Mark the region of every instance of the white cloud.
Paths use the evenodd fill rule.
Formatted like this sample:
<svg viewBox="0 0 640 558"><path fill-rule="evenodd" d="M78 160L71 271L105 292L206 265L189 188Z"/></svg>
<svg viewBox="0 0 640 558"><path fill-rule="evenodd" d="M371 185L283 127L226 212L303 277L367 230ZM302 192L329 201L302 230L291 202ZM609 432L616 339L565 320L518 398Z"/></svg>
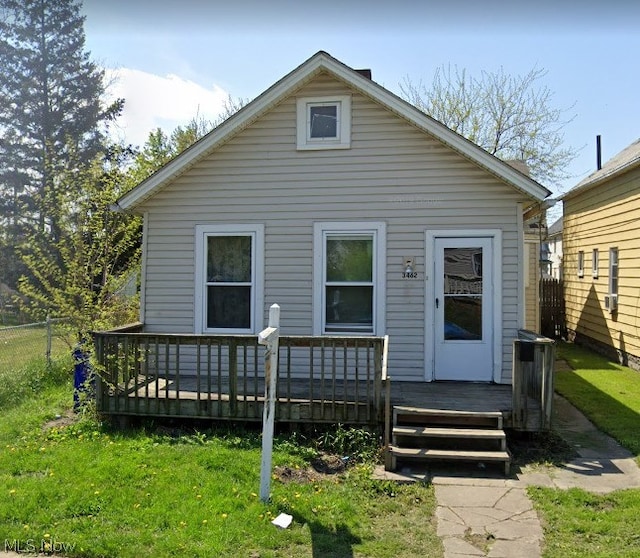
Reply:
<svg viewBox="0 0 640 558"><path fill-rule="evenodd" d="M228 97L228 93L214 84L209 90L196 83L173 74L161 76L130 68L124 68L117 70L107 70L108 94L110 99L125 98L124 110L113 131L117 138L134 145L143 145L151 131L159 127L169 134L176 127L187 123L196 116L213 120L222 112L224 102Z"/></svg>

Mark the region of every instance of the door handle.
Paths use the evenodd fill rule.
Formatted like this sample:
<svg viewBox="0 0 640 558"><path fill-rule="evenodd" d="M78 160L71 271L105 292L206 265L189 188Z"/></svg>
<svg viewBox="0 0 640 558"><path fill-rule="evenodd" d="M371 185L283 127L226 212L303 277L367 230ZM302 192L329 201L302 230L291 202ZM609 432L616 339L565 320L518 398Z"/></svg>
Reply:
<svg viewBox="0 0 640 558"><path fill-rule="evenodd" d="M436 309L440 308L439 307L439 300L437 297L435 300Z"/></svg>

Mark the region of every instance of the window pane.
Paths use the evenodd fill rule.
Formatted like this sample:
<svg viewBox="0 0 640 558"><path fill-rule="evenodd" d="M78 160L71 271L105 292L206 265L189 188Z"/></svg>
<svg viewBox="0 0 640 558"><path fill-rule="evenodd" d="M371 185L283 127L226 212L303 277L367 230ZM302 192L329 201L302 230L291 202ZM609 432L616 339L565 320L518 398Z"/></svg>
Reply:
<svg viewBox="0 0 640 558"><path fill-rule="evenodd" d="M343 286L339 287L326 287L326 330L331 331L373 331L373 286L358 286L348 287Z"/></svg>
<svg viewBox="0 0 640 558"><path fill-rule="evenodd" d="M444 317L445 323L444 340L482 340L482 297L478 296L445 296L445 302Z"/></svg>
<svg viewBox="0 0 640 558"><path fill-rule="evenodd" d="M309 113L310 121L309 130L311 138L337 138L337 105L331 105L329 106L313 106L309 107Z"/></svg>
<svg viewBox="0 0 640 558"><path fill-rule="evenodd" d="M251 282L251 260L252 256L251 249L251 236L209 236L207 240L208 257L207 262L207 282Z"/></svg>
<svg viewBox="0 0 640 558"><path fill-rule="evenodd" d="M251 286L209 286L207 289L207 328L228 328L249 329L251 325Z"/></svg>
<svg viewBox="0 0 640 558"><path fill-rule="evenodd" d="M326 252L327 256L327 282L334 282L343 281L350 282L367 282L372 281L373 247L373 240L371 236L363 237L347 237L333 236L327 238Z"/></svg>
<svg viewBox="0 0 640 558"><path fill-rule="evenodd" d="M444 253L444 294L482 294L482 248L445 248Z"/></svg>

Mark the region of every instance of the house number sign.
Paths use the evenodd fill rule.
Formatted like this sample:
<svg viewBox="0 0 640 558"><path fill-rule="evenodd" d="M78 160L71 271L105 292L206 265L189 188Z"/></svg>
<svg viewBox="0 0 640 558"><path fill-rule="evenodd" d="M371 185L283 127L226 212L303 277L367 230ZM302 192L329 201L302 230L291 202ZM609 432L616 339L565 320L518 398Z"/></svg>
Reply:
<svg viewBox="0 0 640 558"><path fill-rule="evenodd" d="M402 277L405 279L417 279L418 277L418 273L414 271L410 271L412 272L403 272Z"/></svg>

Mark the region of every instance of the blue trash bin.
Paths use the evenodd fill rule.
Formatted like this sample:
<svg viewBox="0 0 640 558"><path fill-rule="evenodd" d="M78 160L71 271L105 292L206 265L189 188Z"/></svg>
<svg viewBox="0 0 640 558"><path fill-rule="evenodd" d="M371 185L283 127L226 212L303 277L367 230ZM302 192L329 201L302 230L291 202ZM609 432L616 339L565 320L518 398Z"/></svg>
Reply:
<svg viewBox="0 0 640 558"><path fill-rule="evenodd" d="M74 411L78 412L81 409L93 398L94 392L94 379L91 370L88 353L85 349L85 341L80 341L73 351L73 357L75 362L74 367L74 392L73 396L74 402Z"/></svg>

